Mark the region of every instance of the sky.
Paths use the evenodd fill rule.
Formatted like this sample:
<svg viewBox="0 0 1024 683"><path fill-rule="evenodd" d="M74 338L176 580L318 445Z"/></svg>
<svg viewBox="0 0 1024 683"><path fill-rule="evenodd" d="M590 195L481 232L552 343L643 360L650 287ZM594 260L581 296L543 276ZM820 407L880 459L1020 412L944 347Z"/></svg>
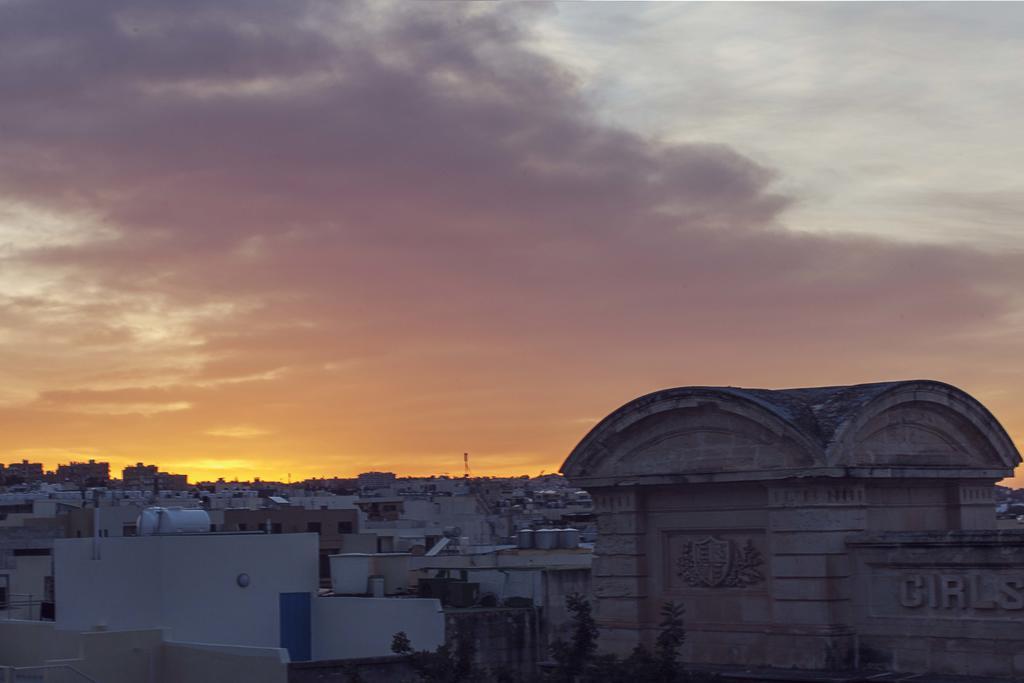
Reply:
<svg viewBox="0 0 1024 683"><path fill-rule="evenodd" d="M720 385L777 388L927 378L953 383L984 402L1024 448L1024 258L1020 63L1024 63L1024 4L664 3L486 4L176 0L0 1L0 461L107 459L115 470L139 460L199 478L347 476L373 469L412 474L461 474L464 451L475 475L551 473L599 418L638 395L669 386Z"/></svg>

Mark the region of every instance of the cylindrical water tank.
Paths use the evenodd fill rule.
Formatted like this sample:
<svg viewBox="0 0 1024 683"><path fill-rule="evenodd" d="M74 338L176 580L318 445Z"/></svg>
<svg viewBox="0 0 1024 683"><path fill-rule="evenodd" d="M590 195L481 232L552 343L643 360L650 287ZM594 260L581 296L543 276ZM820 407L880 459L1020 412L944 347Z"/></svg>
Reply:
<svg viewBox="0 0 1024 683"><path fill-rule="evenodd" d="M530 549L534 547L534 538L535 532L530 529L522 529L517 532L517 544L519 549Z"/></svg>
<svg viewBox="0 0 1024 683"><path fill-rule="evenodd" d="M142 535L193 533L210 532L210 516L205 510L197 509L151 507L143 509L137 520L137 534Z"/></svg>
<svg viewBox="0 0 1024 683"><path fill-rule="evenodd" d="M555 529L541 529L536 531L534 536L535 546L538 549L553 549L558 547L558 531Z"/></svg>
<svg viewBox="0 0 1024 683"><path fill-rule="evenodd" d="M142 510L136 522L137 530L137 534L141 536L151 535L157 533L157 528L159 524L161 508L154 508L150 507Z"/></svg>
<svg viewBox="0 0 1024 683"><path fill-rule="evenodd" d="M382 598L385 594L385 580L383 576L379 575L371 575L368 579L368 591L372 597Z"/></svg>
<svg viewBox="0 0 1024 683"><path fill-rule="evenodd" d="M559 547L569 549L578 548L580 541L580 532L574 528L566 528L559 531Z"/></svg>

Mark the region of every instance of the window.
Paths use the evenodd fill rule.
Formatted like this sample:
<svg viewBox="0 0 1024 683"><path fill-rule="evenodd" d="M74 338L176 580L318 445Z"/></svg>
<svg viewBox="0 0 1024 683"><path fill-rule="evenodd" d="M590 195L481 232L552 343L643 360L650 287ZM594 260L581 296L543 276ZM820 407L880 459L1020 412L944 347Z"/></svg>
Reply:
<svg viewBox="0 0 1024 683"><path fill-rule="evenodd" d="M5 609L8 605L8 596L9 576L5 575L0 575L0 609Z"/></svg>
<svg viewBox="0 0 1024 683"><path fill-rule="evenodd" d="M316 521L316 522L311 521L306 523L306 532L314 532L318 534L321 533L321 522Z"/></svg>
<svg viewBox="0 0 1024 683"><path fill-rule="evenodd" d="M239 531L247 531L247 524L245 523L238 523L237 527Z"/></svg>
<svg viewBox="0 0 1024 683"><path fill-rule="evenodd" d="M282 523L278 522L279 523L271 523L271 533L278 534L282 533Z"/></svg>
<svg viewBox="0 0 1024 683"><path fill-rule="evenodd" d="M137 526L134 524L124 524L122 532L124 536L128 537L133 536L137 536Z"/></svg>
<svg viewBox="0 0 1024 683"><path fill-rule="evenodd" d="M348 534L353 533L353 526L352 522L348 521L338 521L338 534Z"/></svg>

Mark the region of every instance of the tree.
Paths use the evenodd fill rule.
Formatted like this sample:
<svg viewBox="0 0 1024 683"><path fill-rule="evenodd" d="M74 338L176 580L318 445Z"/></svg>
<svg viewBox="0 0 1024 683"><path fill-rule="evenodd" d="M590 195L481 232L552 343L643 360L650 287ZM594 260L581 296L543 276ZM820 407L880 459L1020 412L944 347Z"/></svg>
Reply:
<svg viewBox="0 0 1024 683"><path fill-rule="evenodd" d="M659 632L655 645L655 655L661 680L668 682L675 681L680 677L680 667L678 659L679 649L685 641L685 631L683 617L685 610L683 605L671 601L663 604L661 611L662 620L659 624Z"/></svg>
<svg viewBox="0 0 1024 683"><path fill-rule="evenodd" d="M661 607L661 620L653 652L642 644L638 645L628 657L621 660L613 654L597 654L598 629L592 616L590 604L581 596L574 594L567 597L566 604L571 616L572 638L570 643L556 640L551 649L556 665L550 678L558 683L674 683L685 679L679 659L679 649L686 640L683 618L684 606L669 601Z"/></svg>
<svg viewBox="0 0 1024 683"><path fill-rule="evenodd" d="M463 681L481 681L483 677L474 665L475 645L471 634L460 624L455 633L454 644L444 643L433 652L425 651L415 651L405 631L394 634L391 649L397 655L408 657L411 666L422 681L429 683L459 683Z"/></svg>
<svg viewBox="0 0 1024 683"><path fill-rule="evenodd" d="M404 631L394 633L390 650L397 655L404 656L411 656L414 652L410 640Z"/></svg>
<svg viewBox="0 0 1024 683"><path fill-rule="evenodd" d="M567 683L572 683L582 676L589 662L597 650L598 629L592 614L590 603L580 594L574 593L566 596L566 607L570 614L570 621L572 628L572 638L568 644L560 638L551 645L551 655L557 665L552 673L554 680Z"/></svg>
<svg viewBox="0 0 1024 683"><path fill-rule="evenodd" d="M653 651L640 644L623 660L613 654L599 654L597 641L599 633L589 602L580 593L566 596L566 607L569 613L571 636L568 641L559 638L550 647L555 666L543 679L554 683L680 683L689 679L679 659L679 650L685 641L684 606L671 601L663 604ZM396 633L393 638L392 651L407 658L421 681L432 683L456 683L491 680L508 681L518 679L519 675L509 671L482 671L474 666L475 640L461 622L452 641L441 646L435 652L415 651L405 632Z"/></svg>

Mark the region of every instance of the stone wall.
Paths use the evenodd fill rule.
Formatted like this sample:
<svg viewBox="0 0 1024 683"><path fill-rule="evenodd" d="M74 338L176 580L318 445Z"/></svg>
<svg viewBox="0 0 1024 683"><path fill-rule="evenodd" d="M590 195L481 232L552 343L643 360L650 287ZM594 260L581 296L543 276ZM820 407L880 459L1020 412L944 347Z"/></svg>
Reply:
<svg viewBox="0 0 1024 683"><path fill-rule="evenodd" d="M505 672L513 676L533 674L540 654L539 611L534 608L477 608L444 610L446 641L454 653L459 638L469 638L474 649L476 666L495 675ZM405 657L370 657L293 663L289 665L288 683L349 683L356 680L362 683L402 683L420 680Z"/></svg>
<svg viewBox="0 0 1024 683"><path fill-rule="evenodd" d="M573 593L590 597L592 589L592 570L588 568L571 568L561 569L553 568L542 571L543 591L543 601L541 607L540 622L542 631L541 636L541 643L539 648L541 659L546 659L551 645L557 638L567 642L571 637L571 617L566 606L566 598Z"/></svg>
<svg viewBox="0 0 1024 683"><path fill-rule="evenodd" d="M540 616L536 608L475 608L462 609L445 609L446 635L447 642L454 647L457 639L461 637L471 637L474 646L476 664L483 669L523 674L532 672L539 658L540 652L539 624Z"/></svg>
<svg viewBox="0 0 1024 683"><path fill-rule="evenodd" d="M855 591L859 599L854 602L853 622L859 635L858 665L871 669L932 672L940 674L965 674L986 677L1024 677L1024 530L915 533L889 533L857 536L848 541L854 564Z"/></svg>
<svg viewBox="0 0 1024 683"><path fill-rule="evenodd" d="M294 662L288 665L288 683L418 683L420 679L405 657L391 656L340 660L328 660L309 662Z"/></svg>
<svg viewBox="0 0 1024 683"><path fill-rule="evenodd" d="M907 644L907 651L879 659L875 628L884 640L898 632L867 623L864 601L869 589L893 594L882 607L898 606L894 574L878 573L876 551L869 562L868 548L885 547L892 557L914 551L917 563L956 562L961 571L1023 564L1019 540L1024 534L973 529L948 532L928 531L953 520L960 529L985 519L974 501L988 502L977 484L929 480L867 481L808 478L802 481L757 482L595 489L599 530L593 573L593 592L604 648L625 654L638 643L653 644L661 605L670 600L685 605L688 637L682 656L690 663L829 670L875 665L906 671L954 670L944 662L942 640L959 631L960 647L980 652L994 649L973 639L996 637L1022 642L1024 629L1017 635L1004 625L972 626L966 616L985 623L999 621L998 610L956 614L957 622L924 645L919 639ZM1004 642L1000 662L991 670L1010 671ZM930 618L915 623L919 637L934 621ZM962 673L984 668L965 664ZM1017 610L1008 602L1007 615Z"/></svg>
<svg viewBox="0 0 1024 683"><path fill-rule="evenodd" d="M707 484L598 492L594 497L609 514L600 513L593 581L603 647L625 654L639 642L652 646L663 603L671 601L685 605L688 638L682 654L687 662L808 668L834 668L852 665L854 641L845 618L850 598L849 569L844 540L847 535L864 529L863 490L827 482L805 482L798 487L757 483Z"/></svg>

